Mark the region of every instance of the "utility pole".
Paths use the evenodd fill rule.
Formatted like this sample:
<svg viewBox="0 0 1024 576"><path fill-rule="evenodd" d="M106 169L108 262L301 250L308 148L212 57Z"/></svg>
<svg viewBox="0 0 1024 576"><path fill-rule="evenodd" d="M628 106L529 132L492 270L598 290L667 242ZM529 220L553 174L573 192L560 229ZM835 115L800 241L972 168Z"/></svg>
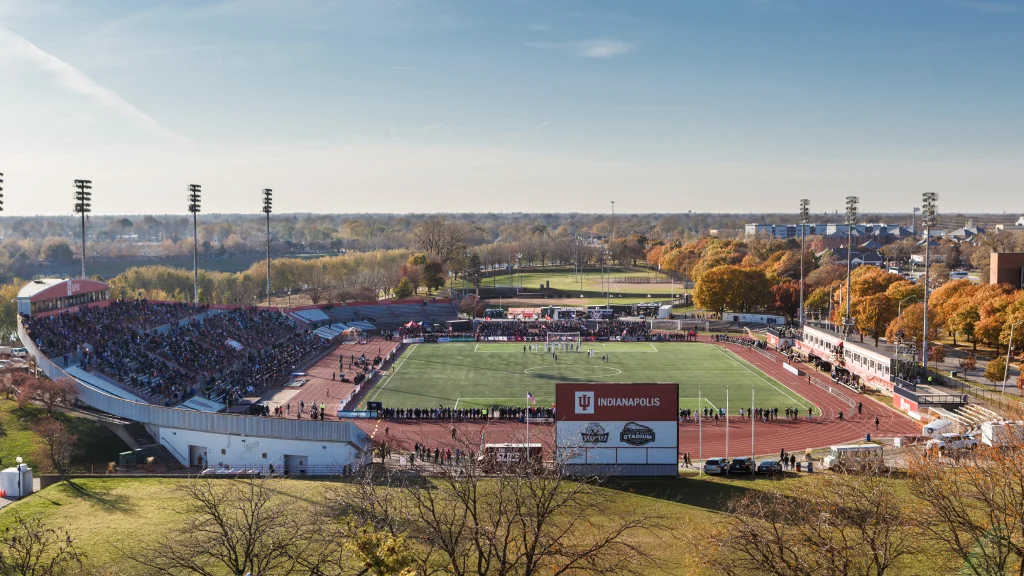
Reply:
<svg viewBox="0 0 1024 576"><path fill-rule="evenodd" d="M263 198L263 206L262 210L266 215L266 230L267 252L267 286L268 308L271 306L271 263L270 240L270 216L272 212L272 196L273 192L270 188L262 190Z"/></svg>
<svg viewBox="0 0 1024 576"><path fill-rule="evenodd" d="M200 211L201 193L201 186L197 184L191 184L189 187L189 201L188 210L193 214L194 232L194 304L198 305L199 301L198 294L198 245L197 222L197 215Z"/></svg>
<svg viewBox="0 0 1024 576"><path fill-rule="evenodd" d="M801 243L800 256L800 291L799 312L798 316L799 324L802 327L804 323L804 293L805 287L804 278L805 240L805 227L809 220L809 199L800 199L800 206Z"/></svg>
<svg viewBox="0 0 1024 576"><path fill-rule="evenodd" d="M4 180L3 179L4 175L1 171L0 174L0 212L4 211L3 210L3 184Z"/></svg>
<svg viewBox="0 0 1024 576"><path fill-rule="evenodd" d="M922 218L925 229L925 245L926 249L925 268L925 284L923 306L923 335L922 360L925 376L927 379L928 353L928 314L929 286L930 276L929 272L930 262L930 229L935 223L937 193L931 192L924 192L923 197Z"/></svg>
<svg viewBox="0 0 1024 576"><path fill-rule="evenodd" d="M852 231L858 220L857 207L860 198L854 196L848 196L846 199L846 222L848 230L847 259L847 285L846 314L843 323L843 332L848 338L853 325L853 321L851 313L851 303L852 297L851 286L852 264Z"/></svg>
<svg viewBox="0 0 1024 576"><path fill-rule="evenodd" d="M91 194L92 184L91 180L76 179L74 182L75 191L74 196L75 201L74 208L74 212L81 215L82 247L82 262L81 277L86 279L86 235L85 226L87 214L91 212Z"/></svg>

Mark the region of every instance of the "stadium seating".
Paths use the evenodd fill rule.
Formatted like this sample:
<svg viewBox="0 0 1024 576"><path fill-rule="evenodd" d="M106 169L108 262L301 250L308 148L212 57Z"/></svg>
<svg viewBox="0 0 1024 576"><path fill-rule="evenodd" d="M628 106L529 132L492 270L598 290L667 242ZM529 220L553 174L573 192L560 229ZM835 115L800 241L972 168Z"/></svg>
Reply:
<svg viewBox="0 0 1024 576"><path fill-rule="evenodd" d="M56 355L83 347L81 369L106 382L116 382L118 386L152 403L175 405L198 394L228 405L249 394L258 393L328 347L339 331L329 328L324 335L313 334L309 325L287 314L255 308L210 311L201 318L190 317L201 309L186 305L139 303L114 303L105 308L87 309L32 320L30 334Z"/></svg>

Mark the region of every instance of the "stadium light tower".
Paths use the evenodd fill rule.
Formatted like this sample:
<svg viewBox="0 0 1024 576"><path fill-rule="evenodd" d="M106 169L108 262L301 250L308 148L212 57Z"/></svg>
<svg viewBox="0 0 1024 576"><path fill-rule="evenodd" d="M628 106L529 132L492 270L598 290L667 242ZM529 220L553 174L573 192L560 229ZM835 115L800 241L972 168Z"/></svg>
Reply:
<svg viewBox="0 0 1024 576"><path fill-rule="evenodd" d="M852 249L852 231L857 222L858 216L858 211L857 206L859 202L859 198L855 196L848 196L846 199L846 223L848 231L847 256L847 286L846 312L843 324L844 333L848 333L853 323L851 315L851 299Z"/></svg>
<svg viewBox="0 0 1024 576"><path fill-rule="evenodd" d="M925 240L926 254L924 266L925 266L925 280L923 306L923 334L922 361L925 377L927 377L928 349L928 315L930 251L930 230L935 224L937 193L931 192L923 192L922 220L925 230Z"/></svg>
<svg viewBox="0 0 1024 576"><path fill-rule="evenodd" d="M3 210L3 184L4 180L3 179L4 175L1 171L0 174L0 212L4 211Z"/></svg>
<svg viewBox="0 0 1024 576"><path fill-rule="evenodd" d="M195 184L189 185L189 201L188 210L193 214L194 232L194 304L198 305L198 245L197 222L197 215L200 211L201 193L201 185Z"/></svg>
<svg viewBox="0 0 1024 576"><path fill-rule="evenodd" d="M805 249L804 244L805 232L805 228L809 221L809 203L808 199L800 199L800 206L801 243L800 258L800 292L799 313L798 318L800 326L803 326L804 320L804 269Z"/></svg>
<svg viewBox="0 0 1024 576"><path fill-rule="evenodd" d="M263 206L262 210L266 215L267 262L267 281L268 303L268 309L271 304L271 269L270 236L270 215L272 212L272 196L273 192L270 188L262 190L263 198Z"/></svg>
<svg viewBox="0 0 1024 576"><path fill-rule="evenodd" d="M86 234L85 227L87 214L91 212L91 194L92 184L91 180L77 179L74 182L75 191L74 196L75 201L74 208L74 212L81 215L82 247L82 264L81 277L86 279Z"/></svg>

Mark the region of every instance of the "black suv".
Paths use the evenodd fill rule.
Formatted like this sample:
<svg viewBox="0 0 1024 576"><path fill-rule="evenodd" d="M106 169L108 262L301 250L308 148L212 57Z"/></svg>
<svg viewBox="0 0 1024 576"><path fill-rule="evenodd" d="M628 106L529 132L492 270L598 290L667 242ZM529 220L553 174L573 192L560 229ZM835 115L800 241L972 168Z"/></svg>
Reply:
<svg viewBox="0 0 1024 576"><path fill-rule="evenodd" d="M730 474L737 473L754 474L755 464L753 458L749 457L741 457L739 458L734 458L730 464L728 469Z"/></svg>

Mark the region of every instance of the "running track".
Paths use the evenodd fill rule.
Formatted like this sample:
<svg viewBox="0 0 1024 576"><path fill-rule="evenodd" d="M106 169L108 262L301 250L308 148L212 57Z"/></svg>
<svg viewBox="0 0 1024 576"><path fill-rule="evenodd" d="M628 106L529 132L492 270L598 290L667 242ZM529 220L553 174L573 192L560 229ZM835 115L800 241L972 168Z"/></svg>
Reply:
<svg viewBox="0 0 1024 576"><path fill-rule="evenodd" d="M728 344L723 346L818 407L822 412L809 421L805 413L796 421L784 419L785 406L777 406L783 413L778 420L755 424L754 453L758 455L778 454L781 449L794 452L863 440L867 432L880 438L919 434L921 425L884 403L890 398L883 396L860 395L840 386L834 388L847 399L863 403L863 414L858 414L839 398L782 368L783 356L772 351L774 362L757 352L741 346ZM520 442L525 439L526 425L516 422L495 420L490 422L384 421L356 420L356 424L378 441L385 439L398 450L411 450L416 442L432 447L457 447L451 436L451 429L455 427L459 445L478 445L483 431L486 442ZM679 427L679 454L687 452L695 462L700 453L706 458L726 456L726 427L723 419L717 427L712 421L703 423L701 430L694 422L682 422ZM729 457L751 454L751 421L738 418L739 401L729 421ZM532 424L530 428L530 441L544 443L547 453L553 446L553 424ZM876 414L881 422L875 431L874 421ZM843 421L838 420L839 410L844 412Z"/></svg>

